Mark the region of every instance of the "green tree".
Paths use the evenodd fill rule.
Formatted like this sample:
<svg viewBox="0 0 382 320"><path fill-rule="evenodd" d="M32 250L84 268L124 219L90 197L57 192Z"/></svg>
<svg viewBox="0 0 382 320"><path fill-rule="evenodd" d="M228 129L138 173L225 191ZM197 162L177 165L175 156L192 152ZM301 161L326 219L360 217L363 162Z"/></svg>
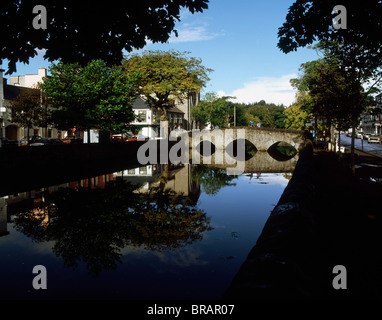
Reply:
<svg viewBox="0 0 382 320"><path fill-rule="evenodd" d="M3 59L8 59L8 74L15 72L17 62L28 63L29 59L37 55L36 49L45 49L44 58L53 61L60 59L65 63L79 62L83 66L93 60L102 59L110 66L121 64L123 50L130 52L134 49L141 49L150 41L155 43L160 42L165 43L173 31L177 37L175 23L180 20L180 14L182 7L192 13L201 12L208 7L208 0L171 0L149 1L108 1L106 6L104 2L88 1L65 1L64 3L45 0L35 2L25 1L3 0L0 12L0 28L2 36L0 47L0 65ZM45 6L47 14L47 29L34 30L32 20L39 15L31 13L37 4Z"/></svg>
<svg viewBox="0 0 382 320"><path fill-rule="evenodd" d="M300 78L291 80L292 84L300 91L308 93L311 98L311 103L313 112L325 118L329 123L335 125L340 131L351 126L353 129L351 153L352 163L352 170L355 174L354 147L354 131L360 115L366 106L368 93L364 91L363 87L357 74L361 70L354 70L344 65L334 56L326 50L324 58L302 64L301 68L304 73Z"/></svg>
<svg viewBox="0 0 382 320"><path fill-rule="evenodd" d="M58 128L66 130L74 127L80 130L98 129L115 133L129 130L130 126L130 122L134 120L135 116L132 109L132 105L136 98L136 87L138 79L138 73L132 73L128 74L122 71L121 67L109 67L101 60L89 62L86 66L82 67L77 63L69 64L65 64L61 62L54 64L50 67L51 76L43 80L42 87L50 99L52 108L52 117L54 122Z"/></svg>
<svg viewBox="0 0 382 320"><path fill-rule="evenodd" d="M382 42L380 35L382 31L382 26L380 22L380 18L382 14L382 3L378 0L366 0L361 2L357 1L347 0L341 1L341 5L345 7L347 20L346 29L335 29L333 26L333 19L339 14L333 11L334 7L340 3L334 0L315 1L311 0L296 0L290 7L284 23L279 29L278 34L279 41L277 46L285 53L297 50L298 47L303 47L311 44L315 42L322 42L328 45L333 42L341 44L340 48L330 47L336 50L337 56L343 62L350 59L354 68L362 69L369 78L370 73L374 73L381 64L382 60L380 49Z"/></svg>
<svg viewBox="0 0 382 320"><path fill-rule="evenodd" d="M370 93L382 81L382 56L380 50L382 43L381 33L382 27L380 20L382 13L382 3L378 0L353 1L345 0L340 3L346 10L347 21L346 30L333 28L333 9L338 3L333 0L318 1L306 0L296 0L290 8L283 26L279 28L278 36L279 40L278 47L285 53L297 50L297 48L306 46L316 41L319 42L318 48L335 57L349 78L350 91L353 97L350 101L349 107L354 110L360 107L357 96L363 84L369 86L365 93ZM358 122L355 115L352 119L352 141L351 145L352 155L352 171L355 172L354 157L355 128Z"/></svg>
<svg viewBox="0 0 382 320"><path fill-rule="evenodd" d="M199 92L206 84L209 79L207 74L213 70L203 67L201 59L187 56L188 52L181 53L173 50L169 51L164 51L159 50L155 51L145 51L141 54L134 54L127 57L123 62L123 69L128 73L139 71L141 75L139 82L138 94L144 97L151 109L156 110L159 114L161 120L168 120L167 111L169 108L173 107L177 99L181 101L189 97L189 95Z"/></svg>
<svg viewBox="0 0 382 320"><path fill-rule="evenodd" d="M262 100L261 101L248 105L245 112L244 118L246 122L245 125L248 125L249 122L252 121L256 124L256 123L260 122L262 127L283 128L284 126L284 116L283 112L285 108L281 105L269 104Z"/></svg>
<svg viewBox="0 0 382 320"><path fill-rule="evenodd" d="M234 113L234 104L229 100L235 98L230 96L218 97L217 94L212 92L213 93L207 93L202 101L196 107L191 110L191 113L195 120L205 125L211 123L213 127L229 127L233 123Z"/></svg>
<svg viewBox="0 0 382 320"><path fill-rule="evenodd" d="M302 104L298 102L297 102L284 110L285 119L284 120L285 128L287 129L298 130L303 130L307 129L306 125L306 121L307 122L312 120L311 114L305 111Z"/></svg>
<svg viewBox="0 0 382 320"><path fill-rule="evenodd" d="M30 136L29 135L30 128L32 128L35 126L40 126L46 124L47 120L46 97L39 89L29 89L29 88L22 91L11 103L12 121L18 124L23 127L27 127L27 139L29 140Z"/></svg>

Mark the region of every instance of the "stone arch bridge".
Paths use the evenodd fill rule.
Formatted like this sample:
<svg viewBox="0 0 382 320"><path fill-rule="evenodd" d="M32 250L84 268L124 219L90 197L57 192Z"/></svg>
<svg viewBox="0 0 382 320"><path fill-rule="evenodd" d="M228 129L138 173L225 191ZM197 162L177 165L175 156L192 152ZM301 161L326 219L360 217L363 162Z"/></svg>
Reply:
<svg viewBox="0 0 382 320"><path fill-rule="evenodd" d="M189 146L192 151L192 162L197 163L210 164L215 167L220 166L228 168L234 166L240 162L239 172L288 172L293 171L297 163L299 152L303 149L306 144L307 137L304 131L299 131L280 129L241 127L232 128L220 129L209 131L205 130L201 131L197 130L191 132ZM282 159L275 158L270 151L271 147L280 143L284 146L291 146L297 151L296 155ZM250 143L256 148L256 154L249 159L243 158L244 154L240 156L239 151L239 143L237 145L236 155L233 154L233 141L241 141L246 144ZM210 146L206 145L208 150L201 150L201 146L203 142L210 142ZM217 152L211 151L212 144ZM229 147L232 150L228 151Z"/></svg>
<svg viewBox="0 0 382 320"><path fill-rule="evenodd" d="M211 131L203 130L202 131L196 130L192 131L190 134L192 141L192 148L196 148L202 141L209 141L214 144L216 149L224 149L233 141L243 139L248 141L253 144L258 151L268 151L270 147L277 143L282 142L292 146L299 152L304 145L306 138L305 132L301 131L280 129L264 128L238 127L233 128L217 129Z"/></svg>

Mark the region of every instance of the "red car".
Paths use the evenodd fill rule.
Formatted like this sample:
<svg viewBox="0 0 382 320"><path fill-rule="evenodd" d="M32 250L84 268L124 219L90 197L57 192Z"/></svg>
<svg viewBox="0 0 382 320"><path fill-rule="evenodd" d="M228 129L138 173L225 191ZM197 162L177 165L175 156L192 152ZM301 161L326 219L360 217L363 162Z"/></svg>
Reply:
<svg viewBox="0 0 382 320"><path fill-rule="evenodd" d="M115 142L123 142L127 141L123 136L119 135L115 135L112 137L112 141Z"/></svg>
<svg viewBox="0 0 382 320"><path fill-rule="evenodd" d="M141 135L132 135L134 136L130 136L127 140L128 141L147 141L148 139L148 137Z"/></svg>

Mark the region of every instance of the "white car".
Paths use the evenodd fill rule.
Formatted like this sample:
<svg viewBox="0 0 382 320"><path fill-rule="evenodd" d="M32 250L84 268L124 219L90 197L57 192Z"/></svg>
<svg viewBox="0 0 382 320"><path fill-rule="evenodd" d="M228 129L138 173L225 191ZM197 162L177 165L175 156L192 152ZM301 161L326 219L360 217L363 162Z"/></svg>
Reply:
<svg viewBox="0 0 382 320"><path fill-rule="evenodd" d="M368 139L368 143L377 143L381 144L382 138L382 136L380 135L370 135L370 137Z"/></svg>

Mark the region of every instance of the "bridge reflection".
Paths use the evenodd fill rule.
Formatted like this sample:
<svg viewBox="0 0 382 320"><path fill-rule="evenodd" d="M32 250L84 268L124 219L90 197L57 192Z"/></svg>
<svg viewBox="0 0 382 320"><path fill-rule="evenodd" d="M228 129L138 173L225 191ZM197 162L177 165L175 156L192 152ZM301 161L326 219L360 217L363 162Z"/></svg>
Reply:
<svg viewBox="0 0 382 320"><path fill-rule="evenodd" d="M299 157L297 153L294 157L284 160L278 160L270 155L268 152L260 152L255 153L251 158L245 161L237 161L232 157L226 153L215 153L209 156L202 156L200 162L203 166L225 169L229 174L256 173L282 173L293 172Z"/></svg>

